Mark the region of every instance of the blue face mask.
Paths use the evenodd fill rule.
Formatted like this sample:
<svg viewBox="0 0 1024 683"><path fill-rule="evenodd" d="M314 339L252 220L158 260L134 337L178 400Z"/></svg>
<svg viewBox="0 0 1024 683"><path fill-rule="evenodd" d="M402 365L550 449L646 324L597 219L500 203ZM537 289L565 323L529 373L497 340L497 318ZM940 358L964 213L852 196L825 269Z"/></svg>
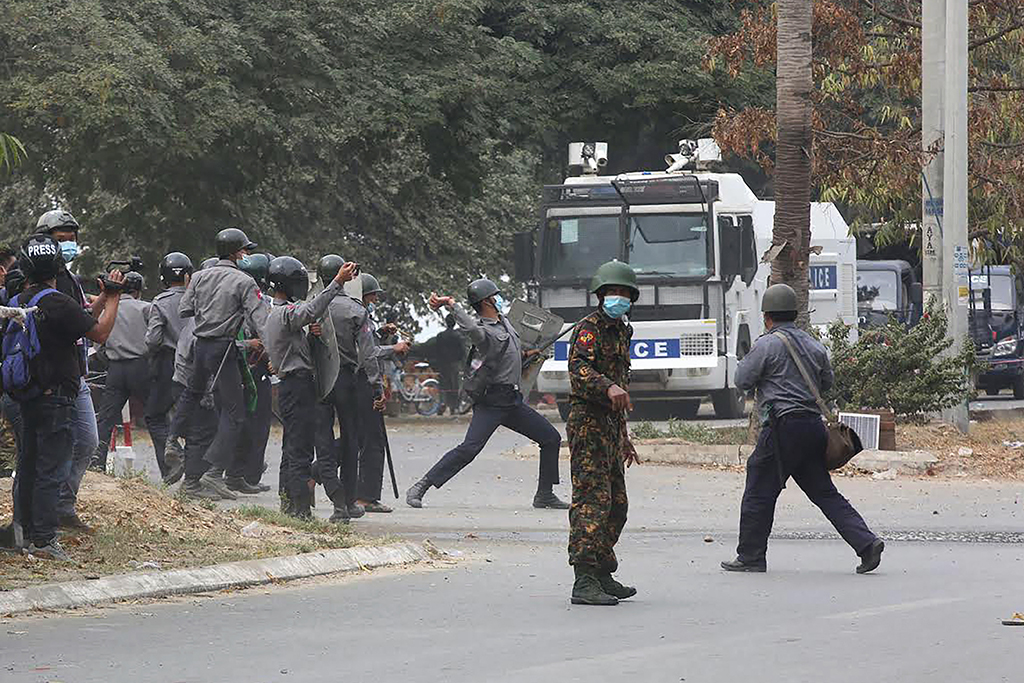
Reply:
<svg viewBox="0 0 1024 683"><path fill-rule="evenodd" d="M631 302L629 298L621 296L605 296L603 300L603 310L611 319L618 319L630 311L631 306Z"/></svg>
<svg viewBox="0 0 1024 683"><path fill-rule="evenodd" d="M499 313L504 313L506 306L506 302L500 294L494 296L494 305Z"/></svg>
<svg viewBox="0 0 1024 683"><path fill-rule="evenodd" d="M62 257L65 263L70 263L75 259L80 252L77 242L73 241L64 241L59 243Z"/></svg>
<svg viewBox="0 0 1024 683"><path fill-rule="evenodd" d="M367 305L367 309L368 313L373 314L375 311L375 305L374 303L370 303Z"/></svg>
<svg viewBox="0 0 1024 683"><path fill-rule="evenodd" d="M248 254L237 261L236 265L240 268L244 269L252 265Z"/></svg>

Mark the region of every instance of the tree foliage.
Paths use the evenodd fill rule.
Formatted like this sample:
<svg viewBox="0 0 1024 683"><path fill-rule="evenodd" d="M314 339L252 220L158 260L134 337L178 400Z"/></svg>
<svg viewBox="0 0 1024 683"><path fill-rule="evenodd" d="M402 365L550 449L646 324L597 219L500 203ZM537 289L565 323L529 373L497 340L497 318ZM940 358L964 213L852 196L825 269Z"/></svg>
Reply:
<svg viewBox="0 0 1024 683"><path fill-rule="evenodd" d="M849 328L840 322L834 323L828 330L828 339L835 376L835 382L829 398L843 409L891 409L897 417L913 420L922 419L928 414L962 403L972 395L970 376L976 365L974 345L968 340L958 353L945 354L954 342L947 337L947 319L941 307L932 306L915 326L909 327L891 318L885 326L862 330L856 343L849 342Z"/></svg>
<svg viewBox="0 0 1024 683"><path fill-rule="evenodd" d="M890 229L882 237L904 239L904 229L921 221L921 170L934 150L921 149L921 2L908 0L814 0L815 134L813 160L819 199L853 207L862 222L885 221ZM971 0L970 9L969 122L970 221L972 238L989 237L986 244L1024 244L1024 3L1001 0ZM710 40L706 66L737 76L771 69L776 60L774 6L754 1L742 13L739 31ZM773 112L760 106L743 109L722 108L715 122L715 136L725 150L754 159L770 170L776 137ZM1024 251L1016 246L1011 254L1003 253L997 258L1024 259ZM982 258L996 255L983 249Z"/></svg>
<svg viewBox="0 0 1024 683"><path fill-rule="evenodd" d="M328 251L361 261L399 299L436 288L456 292L480 273L498 277L509 270L511 232L532 228L542 183L560 181L566 143L574 139L603 139L612 143L614 167L657 166L674 138L706 131L717 108L759 101L767 83L762 75L736 81L701 68L705 39L736 27L730 3L665 0L637 3L536 0L305 0L4 0L0 16L0 129L16 133L34 152L14 182L0 194L4 237L23 235L36 213L56 202L75 212L84 224L83 241L91 247L80 268L93 269L111 255L141 252L151 264L169 249L180 249L199 259L210 253L216 229L239 224L272 254L290 253L309 262Z"/></svg>

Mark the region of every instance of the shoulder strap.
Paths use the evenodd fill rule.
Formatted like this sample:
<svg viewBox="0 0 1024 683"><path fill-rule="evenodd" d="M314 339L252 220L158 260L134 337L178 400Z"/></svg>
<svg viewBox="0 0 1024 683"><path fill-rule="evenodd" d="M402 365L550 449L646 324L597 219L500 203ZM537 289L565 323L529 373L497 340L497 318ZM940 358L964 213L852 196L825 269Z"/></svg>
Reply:
<svg viewBox="0 0 1024 683"><path fill-rule="evenodd" d="M832 419L832 414L822 398L816 383L811 378L802 360L799 356L792 342L787 334L780 330L774 332L780 339L786 347L797 368L809 389L813 395L823 415L827 419Z"/></svg>
<svg viewBox="0 0 1024 683"><path fill-rule="evenodd" d="M53 293L57 293L58 290L51 288L45 288L33 296L26 307L26 308L30 308L36 306L39 300L45 296Z"/></svg>

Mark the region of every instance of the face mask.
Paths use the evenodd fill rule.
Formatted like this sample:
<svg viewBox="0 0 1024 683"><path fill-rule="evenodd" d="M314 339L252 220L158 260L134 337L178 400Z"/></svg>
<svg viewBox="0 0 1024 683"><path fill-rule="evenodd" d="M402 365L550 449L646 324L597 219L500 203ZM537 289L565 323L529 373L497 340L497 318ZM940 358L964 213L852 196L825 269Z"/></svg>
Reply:
<svg viewBox="0 0 1024 683"><path fill-rule="evenodd" d="M603 310L611 319L619 319L629 311L631 307L631 302L629 298L621 296L605 296L603 302Z"/></svg>
<svg viewBox="0 0 1024 683"><path fill-rule="evenodd" d="M504 313L506 306L506 302L500 294L494 296L494 305L499 313Z"/></svg>
<svg viewBox="0 0 1024 683"><path fill-rule="evenodd" d="M367 311L372 315L375 311L375 304L370 302L367 306Z"/></svg>
<svg viewBox="0 0 1024 683"><path fill-rule="evenodd" d="M251 266L252 264L248 255L246 255L237 261L236 265L240 268L244 269Z"/></svg>
<svg viewBox="0 0 1024 683"><path fill-rule="evenodd" d="M69 263L73 261L79 253L79 248L77 242L73 241L65 241L59 243L62 257L65 263Z"/></svg>

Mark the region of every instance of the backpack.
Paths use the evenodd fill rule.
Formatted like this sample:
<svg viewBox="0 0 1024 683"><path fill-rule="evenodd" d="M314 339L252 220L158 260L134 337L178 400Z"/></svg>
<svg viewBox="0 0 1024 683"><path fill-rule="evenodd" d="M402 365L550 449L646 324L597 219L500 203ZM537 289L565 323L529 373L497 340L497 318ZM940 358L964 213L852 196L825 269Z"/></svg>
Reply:
<svg viewBox="0 0 1024 683"><path fill-rule="evenodd" d="M33 312L28 312L23 324L11 319L3 335L2 348L2 364L0 364L0 378L4 392L17 401L31 400L43 394L44 388L33 375L32 362L41 351L41 346L37 329L37 322ZM46 288L34 295L26 307L30 309L36 306L41 298L58 291L52 288ZM11 300L11 306L17 307L20 294Z"/></svg>

